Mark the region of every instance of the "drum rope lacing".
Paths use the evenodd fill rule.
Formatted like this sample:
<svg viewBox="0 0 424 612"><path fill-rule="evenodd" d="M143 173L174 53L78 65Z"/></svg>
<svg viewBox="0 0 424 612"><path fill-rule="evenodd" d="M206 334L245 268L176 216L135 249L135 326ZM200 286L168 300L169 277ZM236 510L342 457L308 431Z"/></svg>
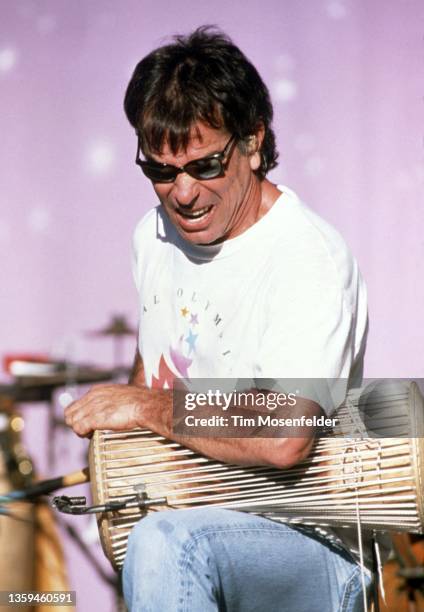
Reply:
<svg viewBox="0 0 424 612"><path fill-rule="evenodd" d="M356 522L362 587L364 611L368 612L368 607L365 578L365 570L361 519L359 497L359 482L362 474L363 474L362 455L359 442L364 446L371 450L377 450L376 465L378 476L381 477L381 445L375 440L370 440L365 425L358 415L356 407L350 398L346 398L345 405L351 419L352 425L350 435L355 435L356 438L353 443L354 459L353 469L357 476L356 481L350 484L354 487L356 495ZM376 566L379 587L383 601L386 604L380 549L375 530L372 542L374 548L377 562ZM345 453L349 450L345 448Z"/></svg>

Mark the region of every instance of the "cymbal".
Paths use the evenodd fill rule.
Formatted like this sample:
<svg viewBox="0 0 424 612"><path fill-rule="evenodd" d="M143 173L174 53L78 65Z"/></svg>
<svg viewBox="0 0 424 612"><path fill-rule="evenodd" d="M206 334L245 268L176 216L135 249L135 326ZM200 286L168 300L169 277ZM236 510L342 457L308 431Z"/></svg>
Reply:
<svg viewBox="0 0 424 612"><path fill-rule="evenodd" d="M52 395L55 389L71 384L87 384L105 382L113 380L115 374L115 370L98 368L90 366L81 365L79 366L73 365L71 370L67 370L59 371L53 374L41 375L16 376L11 384L0 384L0 412L5 409L12 402L28 402L51 401Z"/></svg>
<svg viewBox="0 0 424 612"><path fill-rule="evenodd" d="M0 412L9 410L14 402L22 402L26 403L46 401L50 402L55 389L71 384L83 385L86 384L105 382L113 380L116 370L102 369L89 366L74 366L71 372L66 370L52 374L41 376L16 376L11 383L0 384Z"/></svg>
<svg viewBox="0 0 424 612"><path fill-rule="evenodd" d="M94 336L113 336L134 335L138 332L135 329L131 327L124 316L120 315L113 315L111 321L103 328L98 330L86 331L87 335Z"/></svg>
<svg viewBox="0 0 424 612"><path fill-rule="evenodd" d="M111 380L114 375L114 370L81 365L79 366L73 365L72 367L56 373L42 376L20 376L15 379L18 386L23 387L51 386L56 387L63 386L70 383L80 384L101 382Z"/></svg>

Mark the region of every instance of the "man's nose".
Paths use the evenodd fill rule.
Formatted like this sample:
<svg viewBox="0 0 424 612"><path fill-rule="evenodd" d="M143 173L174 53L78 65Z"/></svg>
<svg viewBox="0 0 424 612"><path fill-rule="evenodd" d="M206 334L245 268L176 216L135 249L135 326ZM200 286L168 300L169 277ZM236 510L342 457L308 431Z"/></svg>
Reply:
<svg viewBox="0 0 424 612"><path fill-rule="evenodd" d="M199 195L199 186L198 181L185 172L180 172L177 176L174 182L173 191L174 198L180 206L189 207L194 205Z"/></svg>

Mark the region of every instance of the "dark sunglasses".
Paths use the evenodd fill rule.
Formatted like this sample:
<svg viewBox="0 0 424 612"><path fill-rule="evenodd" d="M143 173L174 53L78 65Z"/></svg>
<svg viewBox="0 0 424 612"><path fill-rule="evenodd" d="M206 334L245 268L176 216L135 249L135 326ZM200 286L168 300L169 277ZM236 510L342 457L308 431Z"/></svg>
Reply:
<svg viewBox="0 0 424 612"><path fill-rule="evenodd" d="M173 165L158 162L151 160L140 160L140 154L141 150L140 141L138 143L136 161L147 178L154 182L167 183L175 181L177 175L184 172L198 180L209 180L223 175L226 167L230 159L233 148L236 141L236 137L234 134L227 143L222 152L217 153L201 158L193 160L181 167L177 167Z"/></svg>

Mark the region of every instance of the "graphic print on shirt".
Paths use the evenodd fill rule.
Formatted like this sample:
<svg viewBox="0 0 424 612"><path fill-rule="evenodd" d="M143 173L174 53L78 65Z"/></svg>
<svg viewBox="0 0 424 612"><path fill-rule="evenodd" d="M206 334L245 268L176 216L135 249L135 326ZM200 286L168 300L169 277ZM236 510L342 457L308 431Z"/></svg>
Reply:
<svg viewBox="0 0 424 612"><path fill-rule="evenodd" d="M142 313L146 328L150 318L155 319L160 312L154 313L156 309L160 310L159 305L172 302L174 327L172 331L176 334L176 340L169 342L164 346L159 355L155 357L151 371L151 388L171 388L175 378L189 378L194 374L190 369L199 357L197 347L199 340L206 334L209 344L211 340L211 331L215 341L222 345L224 336L222 329L223 320L220 314L216 313L210 300L206 298L202 298L194 291L186 291L182 288L178 288L174 296L174 300L160 300L159 295L155 295L150 307L144 305ZM230 354L231 350L224 347L220 352L224 357ZM157 325L152 326L157 329L157 338L163 333L163 329Z"/></svg>

